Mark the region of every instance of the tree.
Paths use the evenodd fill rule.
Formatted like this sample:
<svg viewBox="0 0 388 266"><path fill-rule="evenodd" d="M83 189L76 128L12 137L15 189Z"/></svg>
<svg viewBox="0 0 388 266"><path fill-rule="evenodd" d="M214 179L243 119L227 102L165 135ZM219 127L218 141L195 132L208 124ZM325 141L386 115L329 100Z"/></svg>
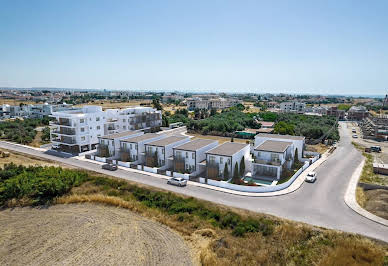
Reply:
<svg viewBox="0 0 388 266"><path fill-rule="evenodd" d="M158 110L163 110L163 108L158 99L153 99L152 102L153 107Z"/></svg>
<svg viewBox="0 0 388 266"><path fill-rule="evenodd" d="M224 168L224 180L227 180L229 177L229 172L228 168L227 163L225 163Z"/></svg>
<svg viewBox="0 0 388 266"><path fill-rule="evenodd" d="M153 167L158 167L158 156L157 151L155 151L153 160L154 162L153 163Z"/></svg>
<svg viewBox="0 0 388 266"><path fill-rule="evenodd" d="M162 126L165 127L169 127L169 120L167 116L163 115L162 116Z"/></svg>
<svg viewBox="0 0 388 266"><path fill-rule="evenodd" d="M234 137L232 135L231 140L231 142L234 142Z"/></svg>
<svg viewBox="0 0 388 266"><path fill-rule="evenodd" d="M213 116L217 114L217 110L214 108L212 108L210 114L210 116Z"/></svg>
<svg viewBox="0 0 388 266"><path fill-rule="evenodd" d="M233 183L239 183L240 179L239 181L240 178L239 173L239 169L238 162L235 163L233 178Z"/></svg>
<svg viewBox="0 0 388 266"><path fill-rule="evenodd" d="M240 163L240 176L244 176L245 170L245 157L243 156Z"/></svg>

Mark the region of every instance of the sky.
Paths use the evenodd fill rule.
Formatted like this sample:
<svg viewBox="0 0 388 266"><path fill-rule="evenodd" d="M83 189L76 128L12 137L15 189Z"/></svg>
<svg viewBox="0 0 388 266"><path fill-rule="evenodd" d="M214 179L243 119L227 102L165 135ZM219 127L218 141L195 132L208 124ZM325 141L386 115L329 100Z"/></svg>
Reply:
<svg viewBox="0 0 388 266"><path fill-rule="evenodd" d="M360 94L381 95L388 92L388 1L342 0L249 1L185 0L170 1L166 0L152 1L51 0L43 1L0 0L0 87L44 87L106 89L138 89L196 91L301 93L324 94Z"/></svg>

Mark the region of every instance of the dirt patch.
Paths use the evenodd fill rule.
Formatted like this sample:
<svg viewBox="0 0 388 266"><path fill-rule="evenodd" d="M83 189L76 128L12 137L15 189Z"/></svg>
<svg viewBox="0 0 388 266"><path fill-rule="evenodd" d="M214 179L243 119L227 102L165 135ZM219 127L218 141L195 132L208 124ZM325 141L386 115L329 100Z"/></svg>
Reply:
<svg viewBox="0 0 388 266"><path fill-rule="evenodd" d="M365 196L367 200L364 204L364 208L368 211L376 215L385 219L388 219L388 190L378 189L374 189L376 190L368 190L364 191Z"/></svg>
<svg viewBox="0 0 388 266"><path fill-rule="evenodd" d="M176 233L165 226L124 209L92 204L73 204L69 205L57 205L47 208L17 208L0 211L0 226L2 230L0 237L0 265L61 265L65 264L72 265L86 264L91 265L192 265L190 252L183 239Z"/></svg>
<svg viewBox="0 0 388 266"><path fill-rule="evenodd" d="M59 163L60 162L55 162L50 160L46 160L32 156L26 155L28 154L20 153L4 149L0 149L2 151L7 151L11 154L10 155L9 157L1 158L0 156L0 167L2 167L6 164L13 163L18 165L31 166L39 165L42 166L59 166L69 168L73 168L68 165Z"/></svg>

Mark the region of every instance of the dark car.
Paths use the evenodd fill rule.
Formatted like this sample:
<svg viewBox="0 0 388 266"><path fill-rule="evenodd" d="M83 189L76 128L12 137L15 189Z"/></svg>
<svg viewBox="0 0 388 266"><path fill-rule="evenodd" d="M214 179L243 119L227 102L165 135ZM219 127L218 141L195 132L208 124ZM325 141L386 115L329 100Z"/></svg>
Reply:
<svg viewBox="0 0 388 266"><path fill-rule="evenodd" d="M109 163L102 165L102 169L113 171L117 170L118 169L117 165Z"/></svg>

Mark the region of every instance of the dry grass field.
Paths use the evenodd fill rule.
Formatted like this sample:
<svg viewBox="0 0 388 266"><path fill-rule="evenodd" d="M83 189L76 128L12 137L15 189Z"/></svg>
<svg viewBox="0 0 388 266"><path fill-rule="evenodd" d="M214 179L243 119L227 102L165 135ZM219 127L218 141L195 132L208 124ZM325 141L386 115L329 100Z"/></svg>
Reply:
<svg viewBox="0 0 388 266"><path fill-rule="evenodd" d="M22 103L25 104L37 104L33 101L24 101L9 99L0 98L0 105L5 104L14 105L18 105Z"/></svg>
<svg viewBox="0 0 388 266"><path fill-rule="evenodd" d="M0 226L2 230L0 237L0 265L133 265L193 265L190 250L181 237L166 226L136 214L125 209L93 204L72 204L70 205L57 205L49 207L35 208L17 208L0 211Z"/></svg>
<svg viewBox="0 0 388 266"><path fill-rule="evenodd" d="M56 162L48 160L45 160L31 156L25 154L7 150L3 149L0 150L4 151L8 151L10 153L10 157L0 158L0 167L2 167L6 164L13 163L18 165L31 166L39 165L42 166L59 166L63 167L70 168L70 166Z"/></svg>

